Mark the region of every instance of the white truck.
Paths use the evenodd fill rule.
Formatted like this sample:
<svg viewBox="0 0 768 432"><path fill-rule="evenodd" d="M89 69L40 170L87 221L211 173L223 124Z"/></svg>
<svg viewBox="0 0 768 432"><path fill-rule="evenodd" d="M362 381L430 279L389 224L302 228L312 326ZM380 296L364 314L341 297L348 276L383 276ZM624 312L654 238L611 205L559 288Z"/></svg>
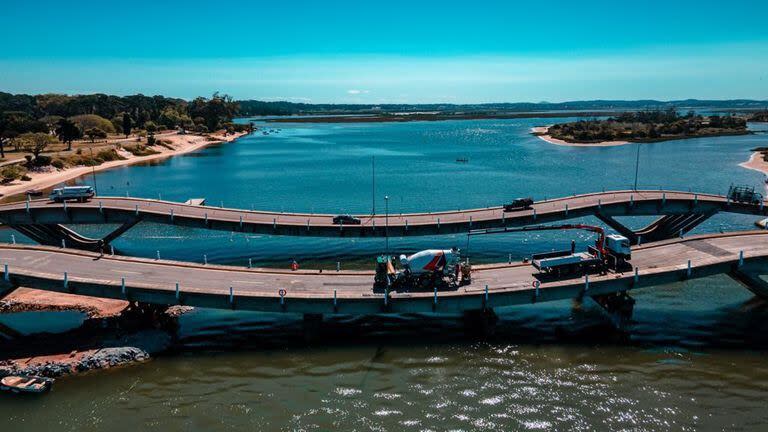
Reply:
<svg viewBox="0 0 768 432"><path fill-rule="evenodd" d="M49 200L60 203L65 201L74 200L80 202L84 202L94 197L95 193L93 187L89 186L69 186L67 187L53 189L49 197Z"/></svg>
<svg viewBox="0 0 768 432"><path fill-rule="evenodd" d="M381 255L377 260L375 284L380 287L429 289L457 284L460 278L464 282L469 276L469 269L460 262L460 252L456 248L443 250L436 249L424 250L408 256L403 254L399 256L400 271L395 269L393 256Z"/></svg>

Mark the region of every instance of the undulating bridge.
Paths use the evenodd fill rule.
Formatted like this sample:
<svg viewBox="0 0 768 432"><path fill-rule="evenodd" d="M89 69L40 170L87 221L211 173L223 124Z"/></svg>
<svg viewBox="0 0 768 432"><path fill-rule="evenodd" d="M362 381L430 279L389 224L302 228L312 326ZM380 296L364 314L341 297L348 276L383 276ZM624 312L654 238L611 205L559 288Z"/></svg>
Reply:
<svg viewBox="0 0 768 432"><path fill-rule="evenodd" d="M45 290L163 305L185 305L212 308L271 312L288 312L316 316L324 314L361 314L423 312L482 314L495 308L590 296L612 313L626 311L626 303L611 301L627 297L626 293L634 289L718 274L728 274L760 296L768 297L768 284L759 276L768 272L768 231L746 231L733 233L691 236L634 246L632 253L632 269L617 273L576 275L564 278L546 278L536 273L531 265L522 262L474 266L471 283L452 290L430 291L377 291L373 289L374 272L370 271L285 270L211 265L108 255L92 252L46 246L0 245L0 262L3 266L2 291L24 286Z"/></svg>
<svg viewBox="0 0 768 432"><path fill-rule="evenodd" d="M736 203L723 196L690 192L655 190L626 190L578 195L535 202L530 208L506 213L502 206L473 209L422 213L357 215L362 223L358 225L333 224L334 215L256 211L195 205L141 198L99 197L84 203L56 203L46 200L36 200L0 205L0 221L44 245L61 246L63 240L67 247L96 251L103 250L109 243L139 222L151 222L197 228L272 235L365 237L437 235L464 232L474 229L523 226L594 215L609 226L630 239L633 244L662 240L685 234L718 212L728 212L768 216L764 203L754 204ZM100 240L79 235L66 226L73 224L119 224L118 228ZM654 222L641 230L631 230L615 218L622 216L659 216Z"/></svg>

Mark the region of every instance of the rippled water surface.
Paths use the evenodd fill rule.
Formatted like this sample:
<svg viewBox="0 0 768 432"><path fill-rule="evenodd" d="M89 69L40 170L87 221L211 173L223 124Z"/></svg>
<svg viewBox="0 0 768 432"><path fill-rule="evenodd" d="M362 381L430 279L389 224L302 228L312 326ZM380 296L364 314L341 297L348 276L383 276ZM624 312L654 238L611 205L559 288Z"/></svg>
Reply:
<svg viewBox="0 0 768 432"><path fill-rule="evenodd" d="M484 341L466 331L460 316L329 317L315 340L307 346L301 320L291 316L198 310L182 318L177 351L140 366L60 379L52 393L40 399L0 397L0 429L16 430L372 430L763 430L768 418L765 402L768 395L768 311L765 304L725 275L646 289L633 294L638 301L629 334L617 333L595 303L556 302L501 310L497 332ZM254 136L148 166L133 166L97 174L100 193L181 200L204 196L211 205L292 211L367 212L371 210L371 156L376 156L376 212L383 212L386 193L390 212L465 208L499 204L516 196L550 197L614 188L628 188L634 180L635 146L584 149L549 145L527 133L540 119L388 124L324 125L280 125L280 133ZM115 244L124 253L151 257L160 249L165 258L200 261L205 253L212 262L244 265L249 257L261 264L284 265L294 256L307 266L369 267L373 256L383 249L383 240L287 238L245 235L139 224ZM761 184L762 174L738 167L753 147L768 144L764 126L752 125L758 135L699 139L641 145L640 185L723 193L731 183ZM472 241L469 254L479 261L502 260L569 243L572 237L585 245L587 234L551 234L530 236L490 236ZM465 235L391 239L394 250L411 251L428 247L467 246ZM700 232L751 228L755 218L720 214L696 230ZM84 233L99 233L104 227L76 227ZM625 221L637 227L649 221L639 218ZM469 158L469 164L457 163L456 158Z"/></svg>

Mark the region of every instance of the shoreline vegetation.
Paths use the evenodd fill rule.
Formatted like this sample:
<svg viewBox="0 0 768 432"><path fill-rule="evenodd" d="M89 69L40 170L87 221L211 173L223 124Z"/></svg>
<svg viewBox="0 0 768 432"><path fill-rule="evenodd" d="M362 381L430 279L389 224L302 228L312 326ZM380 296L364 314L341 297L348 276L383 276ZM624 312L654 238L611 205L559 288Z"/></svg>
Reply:
<svg viewBox="0 0 768 432"><path fill-rule="evenodd" d="M768 122L768 110L763 110L765 111L759 111L752 114L748 117L748 121L753 122Z"/></svg>
<svg viewBox="0 0 768 432"><path fill-rule="evenodd" d="M66 180L94 171L161 158L193 151L207 144L229 141L252 131L252 124L236 124L231 120L239 113L239 105L229 96L216 93L210 98L199 97L189 101L158 96L112 96L100 94L71 96L54 94L32 96L0 93L0 195L6 196L18 194L30 189L46 188Z"/></svg>
<svg viewBox="0 0 768 432"><path fill-rule="evenodd" d="M45 189L69 180L96 172L123 166L157 160L193 152L209 145L231 142L249 132L235 132L227 134L224 130L215 133L203 135L190 135L173 132L162 133L155 136L156 144L151 145L136 143L135 139L124 140L108 144L108 148L99 150L96 154L114 154L115 158L111 160L88 160L83 164L58 168L52 165L34 170L29 170L25 172L26 180L16 179L0 184L0 193L4 199L22 194L31 189Z"/></svg>
<svg viewBox="0 0 768 432"><path fill-rule="evenodd" d="M671 108L665 111L650 111L628 112L605 119L593 119L552 125L547 127L534 128L532 133L551 143L561 145L602 146L619 145L631 143L644 143L693 138L749 134L746 118L729 115L723 116L716 115L706 116L697 115L692 111L682 116L675 109Z"/></svg>

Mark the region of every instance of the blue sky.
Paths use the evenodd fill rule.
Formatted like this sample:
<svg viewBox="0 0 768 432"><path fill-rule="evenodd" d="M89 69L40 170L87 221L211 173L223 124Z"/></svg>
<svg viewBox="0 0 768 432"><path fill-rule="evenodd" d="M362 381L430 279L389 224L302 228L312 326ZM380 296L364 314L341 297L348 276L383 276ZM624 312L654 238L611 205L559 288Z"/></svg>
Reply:
<svg viewBox="0 0 768 432"><path fill-rule="evenodd" d="M157 94L189 98L219 90L240 98L344 103L554 101L582 99L616 99L741 98L768 99L768 2L762 1L559 1L517 3L510 1L304 1L282 2L238 1L223 2L183 1L76 2L3 0L3 24L0 28L0 91L37 93L46 92L78 93Z"/></svg>

